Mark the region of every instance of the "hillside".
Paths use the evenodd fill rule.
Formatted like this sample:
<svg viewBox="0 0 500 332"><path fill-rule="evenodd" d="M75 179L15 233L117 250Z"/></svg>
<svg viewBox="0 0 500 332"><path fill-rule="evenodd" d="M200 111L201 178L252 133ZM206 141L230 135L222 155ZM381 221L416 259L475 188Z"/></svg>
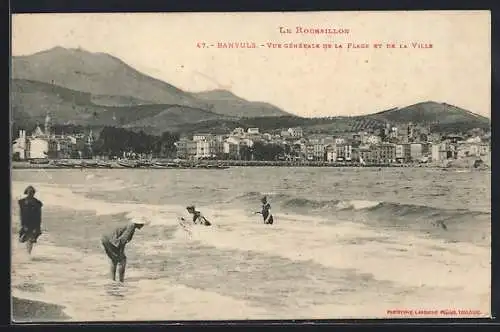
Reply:
<svg viewBox="0 0 500 332"><path fill-rule="evenodd" d="M290 114L270 104L261 102L250 102L237 96L226 90L214 90L196 93L192 94L200 99L205 101L211 105L209 109L213 112L224 115L240 117L265 117L290 115Z"/></svg>
<svg viewBox="0 0 500 332"><path fill-rule="evenodd" d="M264 131L300 126L308 133L330 133L367 130L382 127L388 122L394 124L412 123L431 126L431 130L444 133L464 131L474 128L490 129L492 123L489 119L452 105L430 101L362 116L323 118L303 118L292 115L270 104L245 100L226 90L216 90L194 93L186 92L172 85L142 74L119 59L104 53L93 53L83 50L58 47L28 56L13 57L12 64L11 97L13 121L18 125L29 127L42 122L49 111L54 122L61 124L71 124L96 127L113 126L158 133L168 130L190 133L197 131L225 131L238 127L257 127Z"/></svg>
<svg viewBox="0 0 500 332"><path fill-rule="evenodd" d="M171 85L143 74L134 69L116 57L103 53L93 53L80 49L68 49L57 47L49 50L36 53L32 55L13 57L12 62L12 78L25 79L54 84L74 90L90 93L95 95L126 96L147 101L148 103L179 104L194 107L205 107L206 105L201 103L189 94Z"/></svg>
<svg viewBox="0 0 500 332"><path fill-rule="evenodd" d="M459 123L470 122L480 125L490 125L490 120L489 119L466 110L446 103L439 103L432 101L428 101L401 108L397 108L373 114L369 116L370 118L395 123L406 123L410 122L424 124L442 124L440 125Z"/></svg>
<svg viewBox="0 0 500 332"><path fill-rule="evenodd" d="M87 123L92 120L95 114L100 114L107 110L103 107L92 104L91 99L91 94L67 89L62 87L40 82L25 80L13 79L11 82L11 94L12 116L14 121L21 122L27 121L32 122L43 122L48 111L56 117L58 122L63 123L69 122L76 123Z"/></svg>
<svg viewBox="0 0 500 332"><path fill-rule="evenodd" d="M169 107L164 107L158 112L152 116L139 119L135 121L131 121L122 127L137 130L142 129L149 133L160 134L165 131L176 131L178 127L183 125L190 127L199 122L211 121L215 121L215 122L223 120L229 121L233 119L222 115L203 110L176 105L169 105ZM161 105L150 106L152 110L154 108ZM142 112L142 110L138 110L138 112Z"/></svg>
<svg viewBox="0 0 500 332"><path fill-rule="evenodd" d="M180 105L158 104L129 106L107 106L97 105L93 102L102 97L61 87L56 85L33 81L15 79L11 80L11 98L13 119L18 125L30 127L37 123L43 123L45 116L49 112L54 122L60 124L70 124L96 127L109 126L136 128L142 126L151 132L161 132L177 125L185 124L201 121L230 118L201 109L188 107Z"/></svg>
<svg viewBox="0 0 500 332"><path fill-rule="evenodd" d="M130 106L144 104L162 104L177 105L208 110L223 115L246 117L286 115L287 113L269 104L257 102L250 102L235 96L228 91L220 90L203 93L192 93L186 92L172 85L139 72L118 58L105 53L94 53L81 49L68 49L60 47L56 47L48 50L25 56L13 56L12 61L12 78L43 82L56 85L73 90L93 94L93 104L107 106Z"/></svg>

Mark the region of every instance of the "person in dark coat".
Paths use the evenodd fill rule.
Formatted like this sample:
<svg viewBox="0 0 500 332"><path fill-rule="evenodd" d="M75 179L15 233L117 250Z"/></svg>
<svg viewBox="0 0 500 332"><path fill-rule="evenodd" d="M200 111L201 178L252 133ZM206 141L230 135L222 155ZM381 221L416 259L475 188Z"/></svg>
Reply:
<svg viewBox="0 0 500 332"><path fill-rule="evenodd" d="M261 211L256 212L257 214L261 214L263 217L264 224L273 224L274 221L273 216L271 213L271 206L269 202L268 203L267 198L265 195L261 200L262 204L262 208Z"/></svg>
<svg viewBox="0 0 500 332"><path fill-rule="evenodd" d="M110 269L111 278L114 282L116 279L116 272L118 267L119 281L124 282L125 271L127 258L125 254L125 247L133 238L136 229L140 229L149 222L142 218L136 218L135 220L127 225L116 228L112 233L101 236L101 242L107 255L111 261L111 271Z"/></svg>
<svg viewBox="0 0 500 332"><path fill-rule="evenodd" d="M42 210L43 203L34 197L36 191L33 186L28 186L23 193L27 196L18 201L20 209L21 228L19 232L19 241L26 244L28 254L31 254L34 243L36 243L41 234Z"/></svg>

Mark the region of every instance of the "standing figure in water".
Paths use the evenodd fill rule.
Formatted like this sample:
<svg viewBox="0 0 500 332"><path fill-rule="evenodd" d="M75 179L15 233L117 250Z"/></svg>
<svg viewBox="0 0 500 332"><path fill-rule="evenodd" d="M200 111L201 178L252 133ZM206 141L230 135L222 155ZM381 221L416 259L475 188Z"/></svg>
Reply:
<svg viewBox="0 0 500 332"><path fill-rule="evenodd" d="M211 224L201 213L201 212L196 210L194 205L193 205L186 207L186 211L187 210L189 214L193 215L193 219L192 220L194 224L200 224L206 226L211 226ZM181 221L185 221L185 219L181 217Z"/></svg>
<svg viewBox="0 0 500 332"><path fill-rule="evenodd" d="M116 271L118 266L119 279L120 283L124 281L125 272L127 259L125 253L125 247L132 239L136 229L140 229L149 222L142 218L136 218L134 221L125 226L121 226L115 229L111 234L102 236L101 241L107 255L111 261L111 270L110 272L112 280L116 280Z"/></svg>
<svg viewBox="0 0 500 332"><path fill-rule="evenodd" d="M262 205L262 210L255 213L260 214L264 217L263 218L264 224L270 224L270 225L274 223L273 217L271 213L271 208L270 204L267 200L267 197L265 196L261 199Z"/></svg>
<svg viewBox="0 0 500 332"><path fill-rule="evenodd" d="M19 234L19 241L26 244L28 254L31 254L34 243L36 243L38 238L41 234L42 203L41 201L34 197L36 191L33 186L28 186L23 193L27 196L18 201L20 209L21 228Z"/></svg>

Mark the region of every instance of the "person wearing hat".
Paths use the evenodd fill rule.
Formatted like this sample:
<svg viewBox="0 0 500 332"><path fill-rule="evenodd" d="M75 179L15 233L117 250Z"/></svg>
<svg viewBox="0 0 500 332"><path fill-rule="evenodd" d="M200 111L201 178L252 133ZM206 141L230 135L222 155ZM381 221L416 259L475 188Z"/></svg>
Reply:
<svg viewBox="0 0 500 332"><path fill-rule="evenodd" d="M194 224L200 224L206 226L211 226L211 224L201 213L201 212L196 210L194 205L189 205L191 206L187 206L186 209L187 210L189 214L193 215L193 219L192 220ZM180 220L185 221L185 220L182 216Z"/></svg>
<svg viewBox="0 0 500 332"><path fill-rule="evenodd" d="M116 281L116 271L118 267L119 281L123 282L124 280L127 258L125 254L125 247L133 238L136 229L140 229L145 225L149 223L147 220L139 216L133 218L132 222L125 226L121 226L115 229L111 234L102 236L101 241L107 255L111 261L111 268L110 272L112 280Z"/></svg>
<svg viewBox="0 0 500 332"><path fill-rule="evenodd" d="M28 254L31 254L34 243L36 243L41 233L42 209L43 203L34 197L36 191L34 187L30 185L25 189L24 193L26 197L19 200L21 228L19 232L19 241L26 244Z"/></svg>
<svg viewBox="0 0 500 332"><path fill-rule="evenodd" d="M263 217L264 224L270 224L270 225L274 223L273 217L271 213L271 208L270 204L267 200L267 198L265 195L261 200L262 204L262 208L261 211L256 212L257 214L261 214Z"/></svg>

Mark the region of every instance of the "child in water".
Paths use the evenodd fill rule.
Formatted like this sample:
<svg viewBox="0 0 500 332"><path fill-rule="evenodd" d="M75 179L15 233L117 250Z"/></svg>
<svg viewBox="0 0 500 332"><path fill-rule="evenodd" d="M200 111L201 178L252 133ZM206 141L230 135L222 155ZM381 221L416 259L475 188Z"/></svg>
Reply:
<svg viewBox="0 0 500 332"><path fill-rule="evenodd" d="M111 261L111 276L112 280L116 280L116 271L118 266L119 279L120 283L124 281L126 262L125 247L132 239L136 229L140 229L149 222L143 218L135 218L133 222L127 225L118 227L111 233L102 236L101 241L107 255Z"/></svg>
<svg viewBox="0 0 500 332"><path fill-rule="evenodd" d="M271 207L269 202L268 204L267 197L265 196L261 199L262 205L262 210L255 213L260 214L264 217L263 218L264 224L270 224L270 225L274 223L273 217L271 213Z"/></svg>
<svg viewBox="0 0 500 332"><path fill-rule="evenodd" d="M186 207L186 211L187 210L189 214L193 215L193 219L192 220L194 224L200 224L206 226L211 226L211 224L201 213L201 212L196 210L194 205L193 205ZM181 216L181 221L185 221L186 220L182 217Z"/></svg>

